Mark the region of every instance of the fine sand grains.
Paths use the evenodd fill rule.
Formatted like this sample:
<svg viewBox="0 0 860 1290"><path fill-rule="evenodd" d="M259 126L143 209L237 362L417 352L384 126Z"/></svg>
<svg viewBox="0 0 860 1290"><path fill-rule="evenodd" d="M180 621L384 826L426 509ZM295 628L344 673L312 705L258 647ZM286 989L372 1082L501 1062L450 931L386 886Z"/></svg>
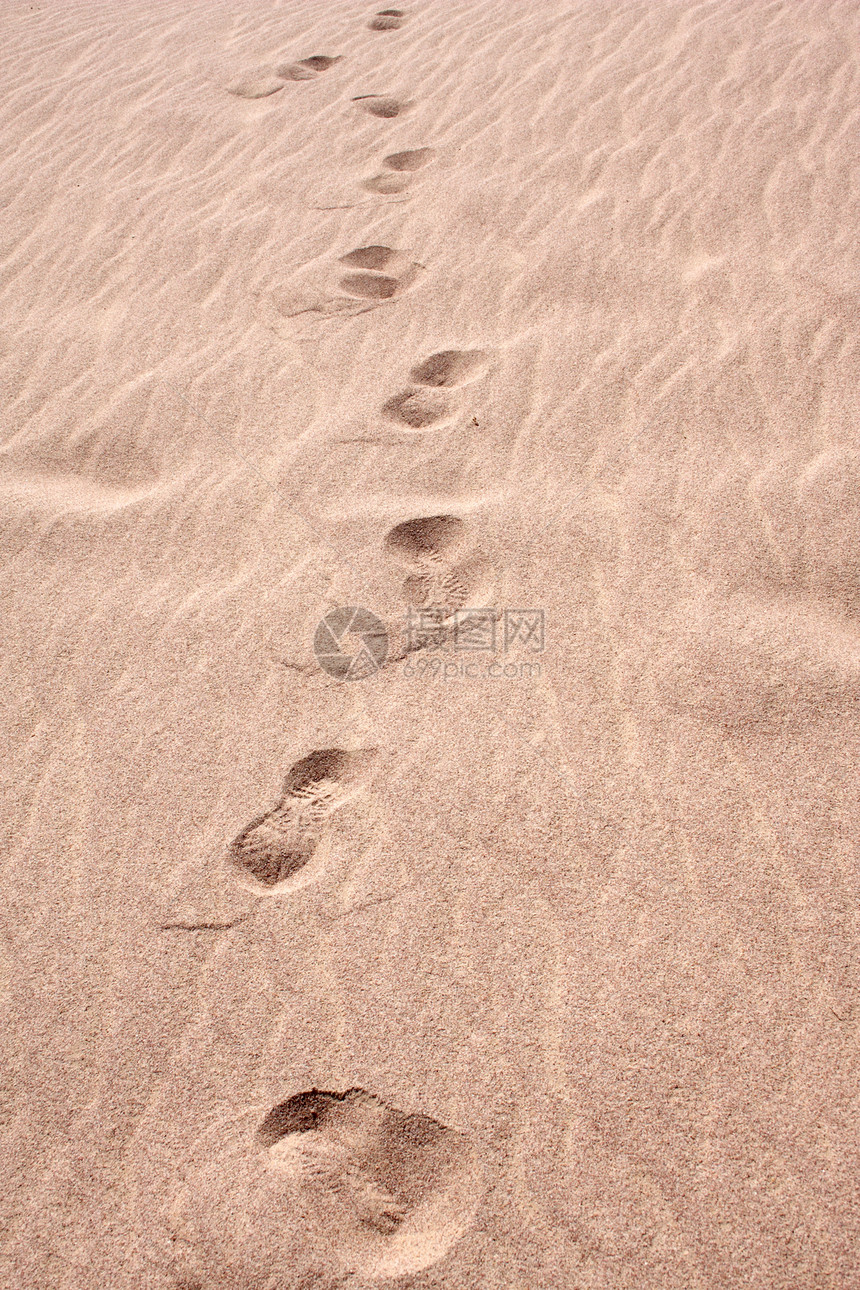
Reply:
<svg viewBox="0 0 860 1290"><path fill-rule="evenodd" d="M291 1191L302 1208L309 1206L316 1222L329 1211L324 1231L306 1236L326 1246L324 1259L375 1279L417 1272L444 1256L469 1223L478 1192L475 1155L467 1140L424 1115L402 1115L372 1093L355 1088L343 1093L294 1093L265 1117L253 1142L227 1138L195 1174L177 1212L183 1233L180 1243L192 1265L217 1278L233 1268L243 1277L286 1275L293 1246L256 1218L260 1205L284 1207ZM373 755L333 747L313 751L292 766L277 804L243 828L229 848L228 863L237 883L252 894L288 895L320 876L314 864L329 816L355 796ZM402 590L406 606L448 621L488 581L488 564L470 548L468 526L455 516L438 515L402 522L385 536L385 550L410 571ZM489 360L484 351L448 349L431 354L411 367L412 385L385 402L382 414L413 432L449 422L456 407L446 392L477 380L488 372ZM359 246L339 258L348 270L337 283L346 295L373 302L391 301L413 283L421 267L396 248L376 243ZM230 90L242 98L266 97L280 89L283 81L312 79L336 60L315 57L243 80ZM413 174L433 160L434 149L424 148L388 154L384 172L364 185L383 195L405 190ZM383 121L398 117L412 105L390 97L361 95L354 99L366 113ZM400 10L381 11L368 26L375 31L399 30L406 17ZM228 1214L235 1202L244 1216L239 1228Z"/></svg>
<svg viewBox="0 0 860 1290"><path fill-rule="evenodd" d="M417 1290L842 1290L859 1285L857 896L860 825L860 349L856 321L860 8L849 0L624 0L414 0L392 10L350 0L160 4L152 0L10 0L3 8L4 95L0 104L0 570L4 739L0 1283L29 1290L360 1290L385 1283Z"/></svg>

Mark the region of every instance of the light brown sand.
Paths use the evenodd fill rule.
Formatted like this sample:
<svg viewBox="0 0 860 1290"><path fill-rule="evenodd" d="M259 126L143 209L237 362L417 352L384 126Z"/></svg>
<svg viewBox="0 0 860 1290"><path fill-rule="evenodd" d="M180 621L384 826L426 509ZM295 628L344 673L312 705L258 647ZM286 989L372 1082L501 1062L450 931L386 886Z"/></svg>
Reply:
<svg viewBox="0 0 860 1290"><path fill-rule="evenodd" d="M3 76L0 177L4 779L4 1128L0 1283L23 1290L157 1290L399 1284L429 1290L833 1288L860 1286L857 1033L860 534L858 167L860 9L850 0L409 0L398 17L352 0L5 0L0 17ZM334 606L363 606L392 628L411 602L450 610L440 649L391 647L388 666L356 682L323 673L311 653L316 624ZM502 635L505 610L543 610L546 650L456 651L450 612L475 606ZM302 1093L314 1113L275 1142L257 1134L269 1111ZM343 754L308 776L290 770L316 750Z"/></svg>

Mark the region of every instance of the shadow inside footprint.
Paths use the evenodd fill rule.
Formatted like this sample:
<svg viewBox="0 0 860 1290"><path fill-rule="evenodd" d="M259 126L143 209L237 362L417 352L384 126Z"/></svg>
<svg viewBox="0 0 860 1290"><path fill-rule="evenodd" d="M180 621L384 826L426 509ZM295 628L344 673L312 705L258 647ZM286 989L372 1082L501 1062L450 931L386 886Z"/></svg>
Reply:
<svg viewBox="0 0 860 1290"><path fill-rule="evenodd" d="M410 176L390 173L380 173L364 181L362 186L369 191L384 195L391 195L398 194L406 190L411 182Z"/></svg>
<svg viewBox="0 0 860 1290"><path fill-rule="evenodd" d="M466 526L460 518L445 514L418 518L401 523L390 530L385 539L385 547L388 552L406 564L420 567L454 551L462 544L466 533Z"/></svg>
<svg viewBox="0 0 860 1290"><path fill-rule="evenodd" d="M390 169L396 171L417 171L430 162L435 155L435 150L430 148L423 148L390 154L383 159L383 164Z"/></svg>
<svg viewBox="0 0 860 1290"><path fill-rule="evenodd" d="M318 55L299 60L299 64L316 72L323 72L329 69L332 65L341 60L343 56L327 56Z"/></svg>
<svg viewBox="0 0 860 1290"><path fill-rule="evenodd" d="M402 1111L360 1087L344 1091L312 1089L295 1094L267 1111L257 1106L215 1119L189 1147L173 1178L168 1201L177 1279L185 1286L326 1287L414 1275L445 1257L473 1221L488 1180L480 1151L470 1137L423 1113Z"/></svg>
<svg viewBox="0 0 860 1290"><path fill-rule="evenodd" d="M259 1126L256 1140L267 1150L269 1167L310 1183L323 1186L350 1207L358 1223L385 1237L392 1237L411 1219L429 1218L447 1188L464 1169L471 1154L465 1138L428 1116L403 1113L362 1089L353 1088L343 1092L312 1090L296 1095L272 1109Z"/></svg>
<svg viewBox="0 0 860 1290"><path fill-rule="evenodd" d="M487 355L483 351L477 350L467 351L450 350L439 352L430 356L411 370L411 379L418 384L431 387L452 388L476 380L486 372L488 365Z"/></svg>
<svg viewBox="0 0 860 1290"><path fill-rule="evenodd" d="M298 82L316 80L317 72L296 62L292 64L282 64L276 70L276 74L284 80Z"/></svg>
<svg viewBox="0 0 860 1290"><path fill-rule="evenodd" d="M340 262L353 267L376 271L382 271L397 261L400 257L400 253L389 247L382 245L370 245L358 248L341 257Z"/></svg>
<svg viewBox="0 0 860 1290"><path fill-rule="evenodd" d="M398 16L390 16L380 13L370 21L368 25L371 30L380 31L397 30L403 25L404 19Z"/></svg>
<svg viewBox="0 0 860 1290"><path fill-rule="evenodd" d="M382 411L390 419L412 429L424 429L441 423L451 416L452 410L446 398L442 395L426 389L407 389L389 400L383 406Z"/></svg>
<svg viewBox="0 0 860 1290"><path fill-rule="evenodd" d="M315 751L294 764L286 776L280 800L273 809L255 819L241 831L229 848L229 861L237 876L269 889L279 886L305 867L317 850L325 821L330 814L348 801L360 783L362 774L373 757L372 751L352 752L336 748Z"/></svg>
<svg viewBox="0 0 860 1290"><path fill-rule="evenodd" d="M398 279L382 275L360 274L350 274L340 278L340 286L347 294L360 298L375 300L386 300L392 298L401 286Z"/></svg>
<svg viewBox="0 0 860 1290"><path fill-rule="evenodd" d="M374 96L358 96L352 100L358 103L364 111L374 116L387 119L394 118L406 111L410 104L391 97L372 95Z"/></svg>

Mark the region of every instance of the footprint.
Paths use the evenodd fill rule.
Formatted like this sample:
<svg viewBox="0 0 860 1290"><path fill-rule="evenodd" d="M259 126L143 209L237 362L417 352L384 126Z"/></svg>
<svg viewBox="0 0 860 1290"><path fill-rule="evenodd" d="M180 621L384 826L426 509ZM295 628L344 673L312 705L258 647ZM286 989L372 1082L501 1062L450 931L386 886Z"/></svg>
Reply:
<svg viewBox="0 0 860 1290"><path fill-rule="evenodd" d="M435 150L431 148L423 148L390 154L383 159L383 164L391 170L413 172L422 168L430 162L435 156Z"/></svg>
<svg viewBox="0 0 860 1290"><path fill-rule="evenodd" d="M445 396L426 389L407 389L384 404L382 411L390 419L412 429L425 429L432 425L437 425L451 417L452 413L451 406Z"/></svg>
<svg viewBox="0 0 860 1290"><path fill-rule="evenodd" d="M391 154L382 160L386 170L371 177L363 182L363 188L384 195L397 194L406 190L412 182L412 174L427 164L435 155L434 149L425 148Z"/></svg>
<svg viewBox="0 0 860 1290"><path fill-rule="evenodd" d="M401 585L402 598L408 608L432 614L425 624L426 630L416 631L417 640L408 641L405 654L430 645L439 646L450 636L467 629L469 625L452 618L460 611L470 609L481 610L481 621L486 623L492 589L493 568L480 552L468 552L469 532L463 521L451 515L437 515L408 521L393 528L386 537L384 545L390 557L410 572Z"/></svg>
<svg viewBox="0 0 860 1290"><path fill-rule="evenodd" d="M410 373L412 381L422 386L452 388L475 381L486 373L488 366L488 357L483 351L477 350L464 351L448 350L435 353L414 367Z"/></svg>
<svg viewBox="0 0 860 1290"><path fill-rule="evenodd" d="M335 63L339 61L344 56L330 56L316 55L289 64L285 64L276 69L276 74L286 80L299 81L315 79L318 73L326 71Z"/></svg>
<svg viewBox="0 0 860 1290"><path fill-rule="evenodd" d="M409 108L410 104L392 97L374 95L356 96L352 101L360 104L362 110L374 116L387 119L394 118L404 113Z"/></svg>
<svg viewBox="0 0 860 1290"><path fill-rule="evenodd" d="M411 182L411 176L391 173L379 173L364 181L362 185L366 190L383 195L396 195L406 190Z"/></svg>
<svg viewBox="0 0 860 1290"><path fill-rule="evenodd" d="M403 253L386 246L372 245L356 249L339 258L342 263L365 271L343 275L339 280L339 286L347 294L357 298L381 302L390 299L406 290L416 278L421 266L409 260Z"/></svg>
<svg viewBox="0 0 860 1290"><path fill-rule="evenodd" d="M336 285L343 295L337 295L330 289L330 294L313 302L302 304L300 298L287 298L280 302L275 301L275 306L284 317L292 319L303 315L316 314L322 318L363 313L387 303L403 294L415 281L424 268L401 251L381 245L372 245L357 248L340 257L340 264L359 271L340 275Z"/></svg>
<svg viewBox="0 0 860 1290"><path fill-rule="evenodd" d="M398 9L386 9L377 12L376 16L372 19L368 25L371 30L379 31L396 30L402 26L406 17L403 11Z"/></svg>
<svg viewBox="0 0 860 1290"><path fill-rule="evenodd" d="M388 1240L376 1246L374 1262L363 1270L369 1275L402 1275L433 1263L440 1255L427 1259L428 1247L453 1244L438 1217L446 1196L464 1190L475 1193L474 1154L466 1138L427 1116L403 1113L362 1088L352 1088L343 1093L315 1090L298 1094L273 1108L258 1127L257 1140L266 1151L269 1167L330 1195L352 1211L356 1224Z"/></svg>
<svg viewBox="0 0 860 1290"><path fill-rule="evenodd" d="M293 765L285 780L281 799L270 811L254 820L242 830L229 848L229 863L243 885L255 891L280 889L312 860L320 842L325 822L330 815L353 797L360 787L361 779L373 756L371 751L351 752L335 748L314 751Z"/></svg>
<svg viewBox="0 0 860 1290"><path fill-rule="evenodd" d="M214 1122L194 1145L177 1178L170 1209L175 1238L187 1253L186 1283L245 1285L335 1285L345 1276L371 1280L414 1275L445 1257L472 1222L485 1187L485 1170L475 1145L463 1134L426 1115L404 1112L361 1088L340 1092L314 1089L296 1094L264 1114L256 1108Z"/></svg>
<svg viewBox="0 0 860 1290"><path fill-rule="evenodd" d="M463 520L451 515L436 515L407 521L392 528L387 535L384 543L386 550L402 563L412 567L422 568L429 562L433 562L453 553L463 545L467 530Z"/></svg>
<svg viewBox="0 0 860 1290"><path fill-rule="evenodd" d="M382 412L386 417L411 429L422 430L450 419L454 411L453 406L440 391L457 387L478 379L488 368L487 354L478 350L467 351L449 350L435 353L414 367L410 374L417 387L410 387L390 399L383 405Z"/></svg>
<svg viewBox="0 0 860 1290"><path fill-rule="evenodd" d="M228 91L235 96L251 99L266 97L283 89L286 81L305 81L315 79L318 73L326 70L342 57L317 55L294 63L280 65L275 68L261 68L238 80L228 87Z"/></svg>
<svg viewBox="0 0 860 1290"><path fill-rule="evenodd" d="M270 96L284 88L284 78L268 70L263 70L236 81L228 87L228 92L239 98L256 99Z"/></svg>

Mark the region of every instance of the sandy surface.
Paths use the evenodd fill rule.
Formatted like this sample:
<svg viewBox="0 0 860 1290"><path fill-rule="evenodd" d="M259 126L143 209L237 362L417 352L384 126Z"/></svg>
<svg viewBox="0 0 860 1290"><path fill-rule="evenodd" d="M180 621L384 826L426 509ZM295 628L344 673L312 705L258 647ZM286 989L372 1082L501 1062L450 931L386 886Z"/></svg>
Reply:
<svg viewBox="0 0 860 1290"><path fill-rule="evenodd" d="M1 17L0 338L4 781L2 1285L27 1290L285 1290L385 1284L455 1290L858 1287L858 797L860 665L859 9L847 0L409 0L400 16L347 0L5 1ZM369 675L340 679L314 661L318 623L344 605L376 615L388 636L347 634L332 652L370 651ZM444 621L435 641L403 640L408 604ZM468 608L484 609L474 644L458 634Z"/></svg>

